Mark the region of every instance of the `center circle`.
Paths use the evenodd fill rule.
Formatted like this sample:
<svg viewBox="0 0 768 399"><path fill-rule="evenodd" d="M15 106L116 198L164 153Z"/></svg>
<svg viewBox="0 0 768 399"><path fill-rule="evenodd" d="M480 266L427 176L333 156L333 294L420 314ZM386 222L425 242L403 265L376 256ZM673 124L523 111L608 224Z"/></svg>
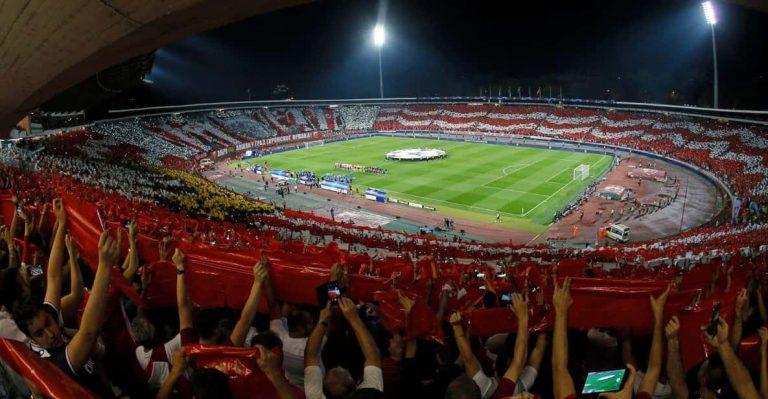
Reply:
<svg viewBox="0 0 768 399"><path fill-rule="evenodd" d="M447 157L447 153L443 150L432 148L413 148L409 149L400 149L388 152L385 156L388 160L417 161L422 161L443 158Z"/></svg>

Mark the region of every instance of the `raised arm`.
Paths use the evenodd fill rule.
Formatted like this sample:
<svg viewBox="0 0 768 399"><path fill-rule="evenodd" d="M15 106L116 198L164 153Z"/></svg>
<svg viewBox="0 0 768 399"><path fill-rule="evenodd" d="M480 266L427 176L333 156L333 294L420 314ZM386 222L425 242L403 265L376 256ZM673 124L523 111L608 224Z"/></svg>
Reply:
<svg viewBox="0 0 768 399"><path fill-rule="evenodd" d="M126 258L127 260L127 267L123 271L123 275L128 281L132 281L138 270L139 264L140 262L137 247L137 235L139 232L138 226L135 222L131 222L128 235L129 245L129 251Z"/></svg>
<svg viewBox="0 0 768 399"><path fill-rule="evenodd" d="M191 300L188 294L188 288L185 279L185 255L177 248L174 253L172 259L177 271L177 281L176 288L177 304L179 320L179 329L182 330L193 327L193 319L192 315L193 309Z"/></svg>
<svg viewBox="0 0 768 399"><path fill-rule="evenodd" d="M763 399L768 398L768 328L765 327L761 327L758 332L759 334L761 346L760 347L761 358L760 375L760 393Z"/></svg>
<svg viewBox="0 0 768 399"><path fill-rule="evenodd" d="M257 359L257 364L262 371L275 388L279 399L295 399L295 397L288 381L282 371L280 361L271 351L260 345L255 346L259 349L259 356Z"/></svg>
<svg viewBox="0 0 768 399"><path fill-rule="evenodd" d="M687 399L689 396L689 391L685 379L685 372L681 361L679 338L680 323L677 316L673 316L666 325L665 329L665 333L667 340L667 375L674 399Z"/></svg>
<svg viewBox="0 0 768 399"><path fill-rule="evenodd" d="M371 366L381 367L381 358L379 349L370 333L358 315L356 304L350 299L345 297L339 300L339 306L344 316L350 324L365 358L365 367Z"/></svg>
<svg viewBox="0 0 768 399"><path fill-rule="evenodd" d="M542 332L538 335L534 349L531 352L528 358L528 366L532 367L538 371L540 368L546 349L548 338L547 333Z"/></svg>
<svg viewBox="0 0 768 399"><path fill-rule="evenodd" d="M84 287L81 272L76 260L78 255L77 249L70 235L68 233L65 237L65 243L69 256L69 260L68 260L70 271L70 293L62 298L61 303L61 311L64 316L72 318L76 316L77 310L81 301L82 301Z"/></svg>
<svg viewBox="0 0 768 399"><path fill-rule="evenodd" d="M480 364L472 351L470 343L461 324L462 319L460 312L455 312L451 314L449 321L453 329L455 340L460 353L461 359L465 369L465 372L469 378L473 378L481 368Z"/></svg>
<svg viewBox="0 0 768 399"><path fill-rule="evenodd" d="M61 199L55 199L53 202L53 209L57 219L57 229L54 233L53 243L47 269L45 302L52 304L56 309L60 309L61 303L62 268L64 261L65 234L66 224L66 216Z"/></svg>
<svg viewBox="0 0 768 399"><path fill-rule="evenodd" d="M528 329L528 300L518 293L512 294L512 308L518 320L517 330L517 334L515 338L514 352L512 361L504 375L505 379L516 382L525 366L528 353L528 340L529 336Z"/></svg>
<svg viewBox="0 0 768 399"><path fill-rule="evenodd" d="M98 266L90 296L85 308L78 331L66 348L66 356L73 371L77 371L88 361L93 347L99 336L104 319L104 315L108 299L108 291L112 267L118 259L119 249L115 240L106 231L101 234L98 248L99 258Z"/></svg>
<svg viewBox="0 0 768 399"><path fill-rule="evenodd" d="M731 346L728 341L728 326L724 319L719 317L717 332L715 336L709 335L706 331L706 326L702 327L704 337L707 343L716 348L721 357L730 384L734 389L740 399L761 399L750 376L749 372L740 360Z"/></svg>
<svg viewBox="0 0 768 399"><path fill-rule="evenodd" d="M555 319L553 335L552 365L552 369L554 388L554 399L564 399L575 394L575 389L573 381L568 369L568 355L567 322L568 311L573 301L570 292L571 279L567 277L562 286L558 286L556 278L554 281L554 289L553 302L555 310Z"/></svg>
<svg viewBox="0 0 768 399"><path fill-rule="evenodd" d="M156 399L171 399L173 394L173 389L178 380L182 378L188 366L188 359L184 348L182 347L174 352L172 356L172 367L161 387L156 394Z"/></svg>
<svg viewBox="0 0 768 399"><path fill-rule="evenodd" d="M646 392L652 395L658 382L662 367L664 323L663 325L664 313L664 308L671 288L671 284L659 297L655 298L651 297L650 300L654 318L654 325L652 341L648 364L648 368L642 381L639 390L641 392Z"/></svg>
<svg viewBox="0 0 768 399"><path fill-rule="evenodd" d="M230 336L233 345L238 347L243 346L248 331L252 324L258 309L258 305L260 300L262 287L267 275L267 260L263 255L259 262L253 268L254 281L248 298L241 312L241 315Z"/></svg>
<svg viewBox="0 0 768 399"><path fill-rule="evenodd" d="M742 337L743 329L743 319L745 314L746 314L749 303L748 298L748 293L746 289L742 289L739 293L736 300L734 316L734 324L730 336L730 343L733 348L738 348L740 342Z"/></svg>
<svg viewBox="0 0 768 399"><path fill-rule="evenodd" d="M319 366L320 362L320 356L322 347L322 343L327 331L330 321L330 301L323 310L320 311L319 320L309 337L305 348L304 359L305 367L315 366Z"/></svg>

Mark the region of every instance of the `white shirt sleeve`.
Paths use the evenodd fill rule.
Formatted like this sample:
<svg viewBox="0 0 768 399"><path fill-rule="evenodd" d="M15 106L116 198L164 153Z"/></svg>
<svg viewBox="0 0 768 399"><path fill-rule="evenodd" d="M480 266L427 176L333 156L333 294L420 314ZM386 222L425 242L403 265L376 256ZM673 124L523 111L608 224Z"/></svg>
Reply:
<svg viewBox="0 0 768 399"><path fill-rule="evenodd" d="M363 376L363 381L358 385L358 389L368 388L372 388L383 392L384 388L383 377L383 372L381 368L376 366L365 366Z"/></svg>
<svg viewBox="0 0 768 399"><path fill-rule="evenodd" d="M480 389L481 393L481 397L484 399L490 398L495 392L498 386L498 381L494 378L489 378L481 369L472 377L473 381L477 384Z"/></svg>
<svg viewBox="0 0 768 399"><path fill-rule="evenodd" d="M168 341L164 345L164 350L165 348L167 358L170 362L173 357L173 353L182 348L180 332L175 337Z"/></svg>
<svg viewBox="0 0 768 399"><path fill-rule="evenodd" d="M325 399L323 392L323 380L324 375L322 369L318 366L307 366L304 371L304 391L306 399Z"/></svg>
<svg viewBox="0 0 768 399"><path fill-rule="evenodd" d="M526 366L522 371L517 381L514 392L514 395L518 395L523 392L529 391L535 382L537 377L537 371L534 367L530 366Z"/></svg>

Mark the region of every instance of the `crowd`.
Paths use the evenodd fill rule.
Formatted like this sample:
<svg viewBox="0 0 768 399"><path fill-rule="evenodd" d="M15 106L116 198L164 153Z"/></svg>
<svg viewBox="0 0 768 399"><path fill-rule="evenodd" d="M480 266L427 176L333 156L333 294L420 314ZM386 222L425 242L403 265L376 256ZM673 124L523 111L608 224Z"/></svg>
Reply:
<svg viewBox="0 0 768 399"><path fill-rule="evenodd" d="M581 393L587 372L627 367L627 382L607 399L690 397L751 399L768 395L768 316L765 299L768 226L758 178L744 178L759 189L740 201L736 224L698 229L662 240L583 250L449 241L355 226L291 210L279 211L226 190L194 174L165 166L168 157L188 158L198 154L198 145L238 139L224 130L203 140L199 130L183 128L192 119L176 117L154 122L133 120L98 125L75 145L62 136L0 149L0 216L0 359L24 378L0 385L37 396L70 393L70 397L159 397L372 398L376 397L517 398L572 398ZM765 138L746 129L719 132L697 124L597 117L586 111L563 112L554 116L535 107L517 115L495 107L454 107L380 110L431 127L456 123L476 127L480 117L511 123L540 119L585 138L605 131L606 142L632 136L656 150L694 142L699 136L728 137L728 143L686 147L685 159L717 153L712 170L735 178L745 169L750 176L765 172L761 152L735 154L734 150L765 149ZM344 106L338 119L330 112L295 108L270 110L264 125L332 127L374 116L366 107ZM650 140L622 129L664 129L666 137ZM198 143L180 136L193 130ZM138 148L142 161L127 156ZM221 111L212 117L225 119L232 116ZM349 251L340 249L338 243L351 243Z"/></svg>
<svg viewBox="0 0 768 399"><path fill-rule="evenodd" d="M11 197L12 213L4 212L2 266L0 272L0 337L23 344L15 347L17 356L39 356L44 363L28 362L17 371L24 377L22 387L7 385L11 389L27 389L35 396L59 392L56 387L76 385L99 397L290 398L387 398L408 397L487 398L571 398L583 391L587 372L627 368L628 379L607 398L686 398L691 396L754 399L768 391L768 338L765 283L767 252L732 256L718 265L687 269L649 269L615 274L605 266L589 263L578 268L537 266L530 263L502 262L494 266L457 267L427 256L393 269L392 264L372 259L362 264L333 264L324 270L305 267L291 278L276 254L263 249L251 267L239 261L237 297L227 308L213 308L208 301L216 284L199 257L205 254L173 237L157 241L153 249L139 223L110 225L90 239L81 230L78 211L59 199L43 204L35 198ZM295 284L311 291L298 300L289 293ZM366 294L368 281L381 281L375 290ZM61 380L49 380L55 368L63 372ZM381 269L397 270L387 279ZM589 314L601 308L603 315Z"/></svg>

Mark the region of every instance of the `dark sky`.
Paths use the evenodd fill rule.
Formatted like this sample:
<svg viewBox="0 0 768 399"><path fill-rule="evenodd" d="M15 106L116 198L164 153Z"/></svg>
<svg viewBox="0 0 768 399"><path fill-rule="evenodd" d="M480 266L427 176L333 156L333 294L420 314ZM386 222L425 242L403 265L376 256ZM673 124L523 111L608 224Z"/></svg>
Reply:
<svg viewBox="0 0 768 399"><path fill-rule="evenodd" d="M711 38L698 1L678 0L599 0L559 2L418 0L390 0L382 7L374 0L328 0L264 15L184 39L158 51L150 77L156 97L150 102L174 104L247 99L246 89L250 87L253 99L269 99L276 84L286 84L296 99L377 97L378 93L377 60L370 33L384 7L387 41L383 51L385 96L476 95L491 84L494 96L500 86L507 88L546 86L562 87L566 96L599 97L608 89L618 100L668 101L672 89L680 93L679 102L707 105L711 100ZM716 2L720 23L716 25L722 105L768 109L768 15L726 3Z"/></svg>

